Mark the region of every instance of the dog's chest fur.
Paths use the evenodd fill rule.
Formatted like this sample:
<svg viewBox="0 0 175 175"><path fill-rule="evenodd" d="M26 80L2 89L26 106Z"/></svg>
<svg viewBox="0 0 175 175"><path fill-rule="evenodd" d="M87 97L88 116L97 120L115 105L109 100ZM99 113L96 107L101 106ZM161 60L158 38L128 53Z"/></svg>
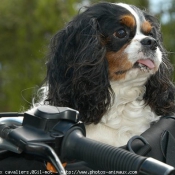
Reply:
<svg viewBox="0 0 175 175"><path fill-rule="evenodd" d="M159 117L153 112L151 110L149 106L145 106L144 99L143 101L143 97L145 90L145 86L141 85L137 82L132 82L132 84L128 83L122 83L120 84L116 82L112 83L111 84L112 88L115 93L115 98L114 103L110 110L103 117L101 121L97 125L91 124L86 126L86 133L87 137L95 140L115 146L120 146L125 145L130 138L135 135L139 135L144 132L144 131L150 127L150 123L156 120L158 120Z"/></svg>

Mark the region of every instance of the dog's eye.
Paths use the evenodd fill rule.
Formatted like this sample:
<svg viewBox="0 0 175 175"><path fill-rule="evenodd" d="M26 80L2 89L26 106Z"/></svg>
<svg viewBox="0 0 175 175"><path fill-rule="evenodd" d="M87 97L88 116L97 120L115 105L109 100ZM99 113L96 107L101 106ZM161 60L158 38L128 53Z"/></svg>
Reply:
<svg viewBox="0 0 175 175"><path fill-rule="evenodd" d="M120 29L113 34L113 35L118 38L122 38L126 37L127 33L125 29Z"/></svg>

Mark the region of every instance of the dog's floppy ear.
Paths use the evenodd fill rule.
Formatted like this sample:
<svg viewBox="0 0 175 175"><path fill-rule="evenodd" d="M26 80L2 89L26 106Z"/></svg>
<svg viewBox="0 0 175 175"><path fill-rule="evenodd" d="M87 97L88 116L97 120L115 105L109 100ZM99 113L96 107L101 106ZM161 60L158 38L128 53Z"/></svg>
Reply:
<svg viewBox="0 0 175 175"><path fill-rule="evenodd" d="M50 46L51 51L49 57L47 64L47 73L46 82L48 83L49 89L47 101L52 105L59 106L65 106L73 108L79 110L81 119L83 121L86 123L98 123L103 115L107 111L111 104L111 98L112 91L108 78L107 60L105 59L106 49L101 40L100 27L96 19L89 16L84 16L84 17L80 14L73 20L62 30L57 33L52 39Z"/></svg>
<svg viewBox="0 0 175 175"><path fill-rule="evenodd" d="M160 65L159 69L156 73L155 75L151 76L147 83L146 84L146 93L144 97L147 104L149 104L154 111L155 111L157 115L173 115L175 111L175 87L171 80L172 76L173 67L170 62L166 51L163 46L162 41L162 37L160 29L160 26L158 22L153 16L146 14L146 19L150 21L155 29L156 35L156 39L159 47L162 53L162 62Z"/></svg>

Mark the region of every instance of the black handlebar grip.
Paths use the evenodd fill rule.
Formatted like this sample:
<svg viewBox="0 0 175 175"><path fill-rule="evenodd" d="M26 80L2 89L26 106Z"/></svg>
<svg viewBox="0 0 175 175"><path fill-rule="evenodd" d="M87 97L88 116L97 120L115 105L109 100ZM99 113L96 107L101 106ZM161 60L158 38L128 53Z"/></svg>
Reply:
<svg viewBox="0 0 175 175"><path fill-rule="evenodd" d="M70 131L65 137L62 144L62 158L64 159L73 160L75 159L85 161L93 165L96 165L99 169L108 171L112 170L129 171L137 170L141 166L140 165L146 158L137 155L126 151L120 148L116 148L112 146L105 144L86 138L82 133L81 129L79 128L75 129L74 127L73 131Z"/></svg>
<svg viewBox="0 0 175 175"><path fill-rule="evenodd" d="M68 132L64 138L62 143L61 154L61 158L66 161L69 160L79 160L84 161L90 164L91 165L95 165L96 169L101 170L109 171L113 170L118 171L137 171L139 174L144 175L148 174L151 175L151 174L158 175L170 175L174 174L174 168L168 165L161 162L160 166L159 164L159 160L154 162L155 159L151 159L141 156L135 154L127 151L121 148L118 148L105 144L89 139L85 137L82 129L78 127L74 127ZM154 169L153 173L150 172L153 171L149 168L150 166ZM156 167L156 171L154 168L152 167Z"/></svg>

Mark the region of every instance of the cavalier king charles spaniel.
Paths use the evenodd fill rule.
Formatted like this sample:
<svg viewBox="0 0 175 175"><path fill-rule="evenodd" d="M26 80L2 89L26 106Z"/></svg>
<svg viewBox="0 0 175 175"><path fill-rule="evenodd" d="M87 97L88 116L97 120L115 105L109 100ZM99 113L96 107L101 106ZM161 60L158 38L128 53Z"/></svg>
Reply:
<svg viewBox="0 0 175 175"><path fill-rule="evenodd" d="M166 50L163 48L162 37L159 23L154 17L134 6L122 3L99 3L89 7L83 12L79 14L54 36L51 41L49 59L47 63L47 76L46 78L44 103L49 105L70 107L79 111L81 120L85 123L87 137L102 142L115 146L125 145L130 138L135 135L139 135L149 128L151 123L157 121L161 116L168 115L173 115L175 111L175 103L174 101L175 87L170 79L173 69L168 59Z"/></svg>

